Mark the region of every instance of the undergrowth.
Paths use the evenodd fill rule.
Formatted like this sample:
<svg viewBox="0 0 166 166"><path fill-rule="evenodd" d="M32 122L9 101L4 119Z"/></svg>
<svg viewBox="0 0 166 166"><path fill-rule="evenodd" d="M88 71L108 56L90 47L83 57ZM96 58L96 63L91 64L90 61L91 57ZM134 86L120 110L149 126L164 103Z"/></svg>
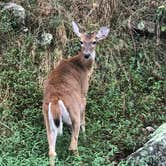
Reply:
<svg viewBox="0 0 166 166"><path fill-rule="evenodd" d="M67 149L70 141L70 133L67 128L64 128L63 136L59 137L56 148L58 155L56 161L56 165L86 165L84 166L115 165L124 166L126 157L140 147L147 141L149 133L144 130L147 126L151 126L155 128L165 122L166 116L165 111L166 77L166 63L165 53L166 49L163 39L156 45L156 36L150 37L132 33L124 25L124 23L131 13L132 8L136 11L145 5L151 3L144 3L138 0L136 4L125 1L124 3L112 0L107 1L96 1L95 3L84 1L45 1L30 1L14 1L19 3L29 11L26 25L30 31L23 32L13 26L13 19L11 23L10 13L0 12L0 101L0 166L7 166L48 165L48 147L45 129L41 107L42 103L43 82L50 70L55 66L57 62L62 56L66 58L77 53L80 48L78 39L74 35L71 28L71 19L79 22L82 29L96 30L101 26L105 24L110 26L111 31L109 37L97 46L97 55L94 73L90 81L90 86L87 100L86 119L86 139L84 140L81 132L79 139L79 150L80 156L76 157L69 153ZM50 46L42 47L35 43L36 37L45 31L53 34L54 39ZM49 12L45 13L45 7L51 8ZM156 1L158 6L162 5L162 2ZM103 6L108 4L106 11ZM156 10L156 14L160 13Z"/></svg>

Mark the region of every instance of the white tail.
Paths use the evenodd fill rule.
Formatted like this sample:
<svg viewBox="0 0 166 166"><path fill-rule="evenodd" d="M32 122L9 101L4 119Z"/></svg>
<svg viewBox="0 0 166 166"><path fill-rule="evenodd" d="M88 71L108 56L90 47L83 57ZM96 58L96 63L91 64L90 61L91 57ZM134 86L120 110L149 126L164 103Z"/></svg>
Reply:
<svg viewBox="0 0 166 166"><path fill-rule="evenodd" d="M62 117L60 117L60 125L58 127L55 125L53 117L51 111L51 103L49 103L48 110L48 117L51 133L52 131L55 135L56 138L58 136L56 135L61 135L63 133L62 128L63 128Z"/></svg>

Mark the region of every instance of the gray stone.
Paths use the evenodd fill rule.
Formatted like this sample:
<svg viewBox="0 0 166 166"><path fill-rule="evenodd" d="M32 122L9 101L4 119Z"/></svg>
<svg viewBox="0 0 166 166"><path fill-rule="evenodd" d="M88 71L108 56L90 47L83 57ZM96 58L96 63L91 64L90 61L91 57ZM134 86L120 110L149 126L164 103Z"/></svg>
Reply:
<svg viewBox="0 0 166 166"><path fill-rule="evenodd" d="M137 25L138 30L150 33L154 34L155 32L155 23L151 21L147 21L141 20L143 21L140 21Z"/></svg>
<svg viewBox="0 0 166 166"><path fill-rule="evenodd" d="M132 30L137 31L138 33L153 34L154 36L155 32L155 25L156 27L155 22L142 20L138 20L134 19L136 20L132 19L134 20L130 20L130 22L128 22L128 28Z"/></svg>
<svg viewBox="0 0 166 166"><path fill-rule="evenodd" d="M154 132L155 130L153 127L149 126L147 126L146 129L148 132Z"/></svg>
<svg viewBox="0 0 166 166"><path fill-rule="evenodd" d="M50 44L53 38L52 34L48 33L45 33L45 32L41 34L41 37L40 35L36 41L36 43L42 46L46 46Z"/></svg>
<svg viewBox="0 0 166 166"><path fill-rule="evenodd" d="M128 165L131 166L166 166L166 123L162 125L151 135L150 134L151 138L147 143L145 143L143 147L137 150L137 151L130 155L127 161Z"/></svg>
<svg viewBox="0 0 166 166"><path fill-rule="evenodd" d="M2 10L7 10L12 13L13 17L15 17L16 20L17 18L17 22L23 25L25 24L25 20L26 16L25 10L22 6L15 4L17 3L12 3L10 2L8 3L1 3L0 5L3 6Z"/></svg>

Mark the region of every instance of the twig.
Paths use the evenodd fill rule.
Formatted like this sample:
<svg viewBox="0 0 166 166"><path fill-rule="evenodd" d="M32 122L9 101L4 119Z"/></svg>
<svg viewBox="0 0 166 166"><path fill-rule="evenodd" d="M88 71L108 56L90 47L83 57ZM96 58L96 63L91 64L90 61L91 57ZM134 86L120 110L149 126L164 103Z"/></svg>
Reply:
<svg viewBox="0 0 166 166"><path fill-rule="evenodd" d="M1 122L0 121L0 125L4 126L6 128L12 132L14 131L5 124Z"/></svg>
<svg viewBox="0 0 166 166"><path fill-rule="evenodd" d="M136 54L136 46L133 35L131 24L131 15L128 20L128 26L130 33L132 41L135 54Z"/></svg>
<svg viewBox="0 0 166 166"><path fill-rule="evenodd" d="M160 42L160 26L159 21L157 21L156 32L156 45L159 46Z"/></svg>

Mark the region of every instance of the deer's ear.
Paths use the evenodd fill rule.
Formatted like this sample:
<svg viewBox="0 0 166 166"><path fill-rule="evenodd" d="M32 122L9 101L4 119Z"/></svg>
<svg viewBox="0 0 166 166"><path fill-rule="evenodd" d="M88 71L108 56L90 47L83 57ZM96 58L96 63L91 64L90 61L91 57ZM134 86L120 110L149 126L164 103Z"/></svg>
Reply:
<svg viewBox="0 0 166 166"><path fill-rule="evenodd" d="M104 39L108 36L110 29L107 27L101 27L99 31L98 31L96 35L97 41Z"/></svg>
<svg viewBox="0 0 166 166"><path fill-rule="evenodd" d="M73 20L72 23L73 30L78 37L82 36L81 35L80 31L79 33L79 28L75 22Z"/></svg>

